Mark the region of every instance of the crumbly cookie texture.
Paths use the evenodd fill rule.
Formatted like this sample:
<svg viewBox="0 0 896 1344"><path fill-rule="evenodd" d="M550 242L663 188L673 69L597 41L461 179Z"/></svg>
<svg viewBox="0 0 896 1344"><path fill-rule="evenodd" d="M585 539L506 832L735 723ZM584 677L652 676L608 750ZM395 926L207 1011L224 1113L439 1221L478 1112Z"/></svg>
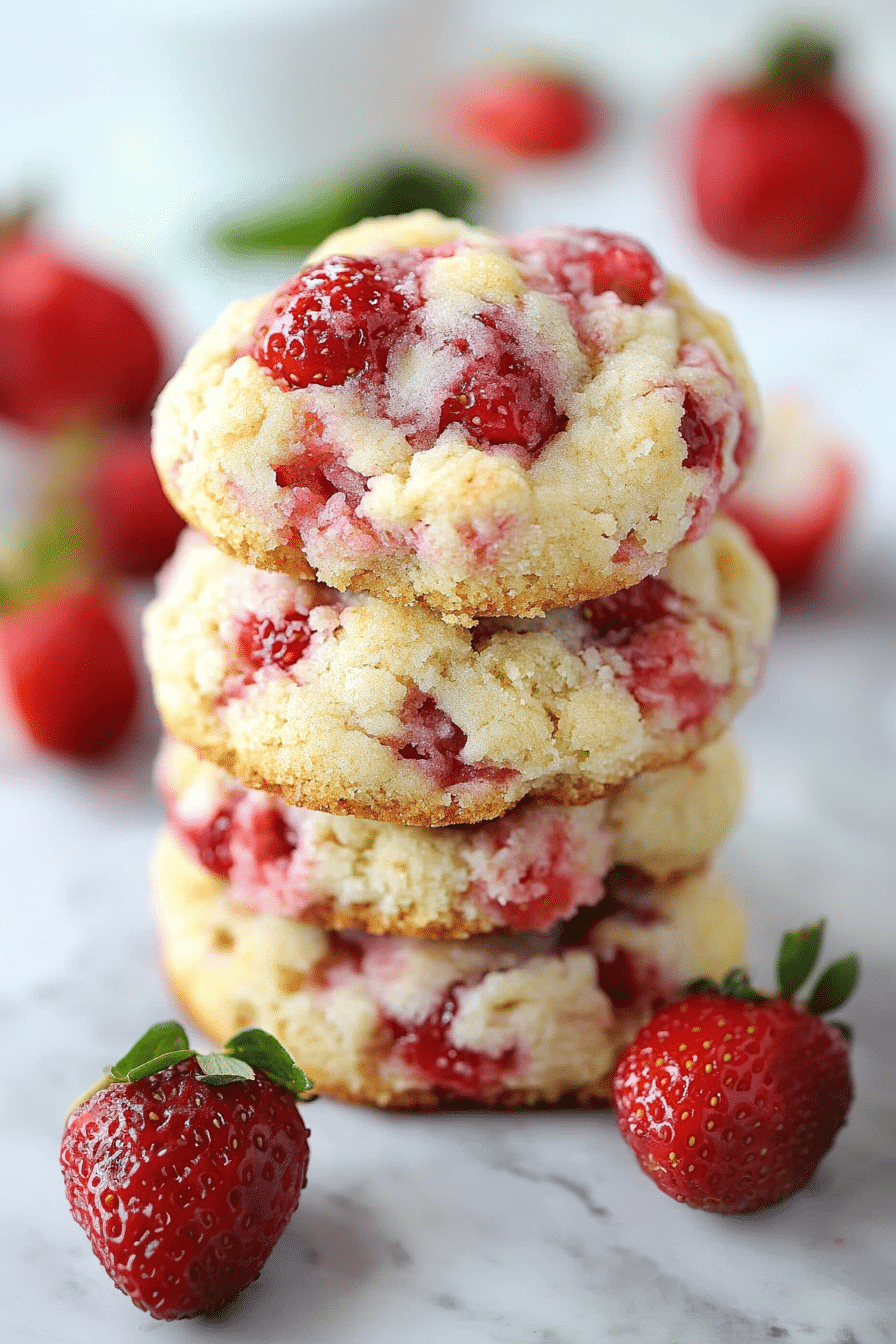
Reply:
<svg viewBox="0 0 896 1344"><path fill-rule="evenodd" d="M775 609L774 583L766 566L739 529L720 517L703 540L677 548L664 573L614 596L533 619L484 619L472 631L449 625L423 607L407 608L366 596L341 597L334 590L242 566L194 534L186 534L161 580L160 594L146 614L146 647L160 713L171 734L246 783L309 809L423 826L482 821L502 814L525 797L566 804L587 804L641 772L676 763L721 733L758 683Z"/></svg>
<svg viewBox="0 0 896 1344"><path fill-rule="evenodd" d="M628 876L611 885L603 904L543 934L490 935L464 940L440 940L328 932L290 919L245 911L232 902L229 884L190 860L170 832L163 836L156 859L156 891L163 960L176 991L191 1014L217 1042L250 1025L273 1032L302 1063L321 1092L351 1101L403 1108L428 1108L459 1102L500 1106L587 1104L607 1098L614 1063L658 1001L699 975L718 976L743 961L744 928L741 907L720 877L702 874L660 888Z"/></svg>
<svg viewBox="0 0 896 1344"><path fill-rule="evenodd" d="M591 230L555 228L506 238L426 211L366 222L331 237L278 294L233 304L195 346L158 401L153 434L155 461L175 508L221 548L247 564L407 603L418 601L464 624L481 615L532 615L617 591L661 570L672 547L703 534L719 500L735 486L755 444L759 399L727 320L703 308L682 283L666 277L640 243Z"/></svg>
<svg viewBox="0 0 896 1344"><path fill-rule="evenodd" d="M603 898L606 871L620 865L635 866L659 882L704 866L736 820L742 797L742 762L728 734L679 765L640 776L608 798L579 808L523 805L494 821L432 830L322 813L289 806L270 794L248 789L220 768L200 759L192 749L169 738L158 758L156 776L171 826L187 853L211 872L229 878L233 901L262 913L287 916L330 929L355 928L369 933L460 938L501 929L544 929Z"/></svg>

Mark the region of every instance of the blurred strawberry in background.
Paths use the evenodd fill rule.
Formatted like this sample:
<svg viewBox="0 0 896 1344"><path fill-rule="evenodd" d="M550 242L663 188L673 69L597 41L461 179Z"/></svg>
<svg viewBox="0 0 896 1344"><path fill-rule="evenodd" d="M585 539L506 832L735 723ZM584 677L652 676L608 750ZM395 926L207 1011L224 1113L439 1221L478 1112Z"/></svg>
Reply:
<svg viewBox="0 0 896 1344"><path fill-rule="evenodd" d="M86 501L90 516L90 529L95 560L102 573L138 578L152 577L171 554L184 523L164 494L151 455L149 430L124 430L113 433L100 450L90 469L86 484Z"/></svg>
<svg viewBox="0 0 896 1344"><path fill-rule="evenodd" d="M37 433L48 433L73 426L126 420L147 413L159 388L163 363L161 339L149 318L131 296L112 282L73 263L35 232L24 210L0 224L0 415Z"/></svg>
<svg viewBox="0 0 896 1344"><path fill-rule="evenodd" d="M30 739L41 748L70 758L89 759L106 753L122 739L132 721L138 698L137 677L129 640L111 597L97 588L76 586L64 589L0 618L0 672L6 693Z"/></svg>
<svg viewBox="0 0 896 1344"><path fill-rule="evenodd" d="M786 591L810 583L841 533L855 500L860 476L857 454L821 423L806 399L792 394L774 399L767 404L763 437L743 483L725 502L725 511L745 528Z"/></svg>
<svg viewBox="0 0 896 1344"><path fill-rule="evenodd" d="M122 740L133 721L138 699L136 654L111 581L152 576L171 552L182 523L163 494L150 454L148 429L125 424L147 416L161 381L164 359L161 337L138 303L119 286L73 262L35 232L26 210L0 224L0 416L44 439L43 488L35 514L5 546L0 561L0 678L7 703L27 735L40 748L71 758L90 759L108 752Z"/></svg>
<svg viewBox="0 0 896 1344"><path fill-rule="evenodd" d="M606 118L604 109L583 81L573 74L534 68L487 70L472 77L455 92L450 103L450 117L460 138L525 157L546 158L571 154L586 147L603 129Z"/></svg>
<svg viewBox="0 0 896 1344"><path fill-rule="evenodd" d="M797 260L822 252L843 238L857 219L866 197L872 156L869 135L861 117L835 83L835 47L823 39L803 31L788 38L774 50L763 73L747 85L719 89L706 98L691 129L689 173L695 208L700 225L713 240L735 253L759 261Z"/></svg>

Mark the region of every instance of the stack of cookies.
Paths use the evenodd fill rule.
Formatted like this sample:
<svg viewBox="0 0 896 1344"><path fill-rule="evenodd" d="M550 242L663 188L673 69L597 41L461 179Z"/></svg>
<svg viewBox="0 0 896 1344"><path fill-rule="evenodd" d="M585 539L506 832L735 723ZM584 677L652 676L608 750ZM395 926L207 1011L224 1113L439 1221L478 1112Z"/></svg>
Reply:
<svg viewBox="0 0 896 1344"><path fill-rule="evenodd" d="M233 305L194 348L160 399L153 433L157 466L172 501L190 523L146 619L147 653L168 738L157 771L170 822L157 852L156 885L164 961L180 998L214 1039L257 1024L279 1036L328 1096L388 1106L585 1104L607 1097L614 1061L658 1001L698 975L718 975L743 959L742 909L710 862L739 811L741 766L726 729L760 678L775 609L774 581L742 532L715 511L746 465L756 439L756 391L726 321L705 309L634 240L593 230L553 229L507 237L424 212L360 224L329 239L275 295Z"/></svg>

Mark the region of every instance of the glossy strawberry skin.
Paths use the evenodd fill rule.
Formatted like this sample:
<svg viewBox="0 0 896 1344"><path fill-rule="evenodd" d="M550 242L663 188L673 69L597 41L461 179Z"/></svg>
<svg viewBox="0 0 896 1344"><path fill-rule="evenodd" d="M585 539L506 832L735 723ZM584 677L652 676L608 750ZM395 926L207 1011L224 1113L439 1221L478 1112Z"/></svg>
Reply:
<svg viewBox="0 0 896 1344"><path fill-rule="evenodd" d="M150 320L130 296L114 284L71 263L42 240L23 229L0 241L0 414L29 429L45 434L76 425L123 421L149 411L160 383L163 359L160 338Z"/></svg>
<svg viewBox="0 0 896 1344"><path fill-rule="evenodd" d="M293 388L342 385L351 378L371 379L384 374L389 347L412 305L397 286L402 277L395 267L375 258L336 256L299 273L278 290L256 324L250 353L256 362Z"/></svg>
<svg viewBox="0 0 896 1344"><path fill-rule="evenodd" d="M197 1061L190 1059L134 1083L114 1083L87 1100L70 1116L64 1131L60 1156L66 1192L73 1216L86 1232L95 1253L118 1287L157 1319L178 1319L204 1313L224 1304L255 1279L298 1204L308 1163L308 1133L289 1091L259 1072L254 1079L213 1086L199 1082Z"/></svg>
<svg viewBox="0 0 896 1344"><path fill-rule="evenodd" d="M523 157L555 157L575 152L585 147L601 128L604 114L591 94L577 81L547 73L522 70L484 74L461 89L454 98L453 119L462 136Z"/></svg>
<svg viewBox="0 0 896 1344"><path fill-rule="evenodd" d="M165 495L151 456L149 432L122 431L113 435L92 468L87 490L96 558L101 568L108 573L138 578L152 577L171 555L184 524Z"/></svg>
<svg viewBox="0 0 896 1344"><path fill-rule="evenodd" d="M612 1092L620 1129L643 1169L666 1194L693 1207L722 1213L745 1213L779 1202L805 1186L846 1119L853 1093L847 1040L838 1029L784 998L753 1002L711 994L697 994L659 1010L618 1062Z"/></svg>
<svg viewBox="0 0 896 1344"><path fill-rule="evenodd" d="M777 93L758 88L719 92L704 103L693 127L690 169L692 192L700 225L713 240L735 253L759 261L787 261L812 256L835 244L855 221L866 192L870 155L867 136L858 119L831 91L816 88Z"/></svg>
<svg viewBox="0 0 896 1344"><path fill-rule="evenodd" d="M128 638L110 601L101 592L85 589L55 595L0 619L0 668L10 698L33 742L46 750L75 758L92 758L107 752L122 739L132 720L138 697L137 677Z"/></svg>

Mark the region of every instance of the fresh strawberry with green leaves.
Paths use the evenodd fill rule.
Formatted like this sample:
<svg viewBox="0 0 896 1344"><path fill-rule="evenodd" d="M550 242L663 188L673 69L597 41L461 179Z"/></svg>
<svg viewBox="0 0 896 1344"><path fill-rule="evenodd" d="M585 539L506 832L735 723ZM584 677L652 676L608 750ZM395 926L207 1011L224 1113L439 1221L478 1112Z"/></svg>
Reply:
<svg viewBox="0 0 896 1344"><path fill-rule="evenodd" d="M0 222L0 415L38 433L50 433L77 425L112 423L148 412L161 381L163 357L161 339L152 321L130 294L110 280L74 263L31 228L26 209Z"/></svg>
<svg viewBox="0 0 896 1344"><path fill-rule="evenodd" d="M721 1213L746 1213L777 1203L804 1187L842 1128L853 1097L848 1029L821 1016L842 1006L856 985L859 971L857 958L850 955L832 964L819 978L805 1004L793 999L810 978L821 949L824 921L784 935L778 959L778 993L766 995L754 989L742 969L731 971L719 987L706 980L693 985L688 996L659 1010L621 1057L614 1075L613 1098L620 1130L644 1170L665 1193L693 1207Z"/></svg>
<svg viewBox="0 0 896 1344"><path fill-rule="evenodd" d="M66 1193L73 1217L86 1232L94 1252L119 1289L155 1318L173 1320L209 1312L229 1301L256 1278L296 1209L306 1178L309 1134L295 1103L313 1086L283 1046L265 1031L253 1028L238 1033L217 1053L200 1054L191 1049L182 1026L170 1020L153 1026L73 1109L64 1128L60 1157Z"/></svg>
<svg viewBox="0 0 896 1344"><path fill-rule="evenodd" d="M148 430L115 430L101 446L88 472L85 491L94 558L103 573L139 578L152 577L172 553L184 523L164 494L151 454Z"/></svg>
<svg viewBox="0 0 896 1344"><path fill-rule="evenodd" d="M854 224L866 198L872 159L870 137L862 118L835 85L836 51L827 40L800 31L781 43L770 57L763 75L745 86L721 88L709 95L698 110L691 131L689 151L691 188L699 222L709 237L734 253L760 261L784 261L810 257L836 244Z"/></svg>
<svg viewBox="0 0 896 1344"><path fill-rule="evenodd" d="M534 68L485 71L471 78L457 90L452 99L451 116L458 133L462 137L521 157L536 158L558 157L582 150L596 137L604 125L605 115L603 108L581 79L572 74Z"/></svg>

